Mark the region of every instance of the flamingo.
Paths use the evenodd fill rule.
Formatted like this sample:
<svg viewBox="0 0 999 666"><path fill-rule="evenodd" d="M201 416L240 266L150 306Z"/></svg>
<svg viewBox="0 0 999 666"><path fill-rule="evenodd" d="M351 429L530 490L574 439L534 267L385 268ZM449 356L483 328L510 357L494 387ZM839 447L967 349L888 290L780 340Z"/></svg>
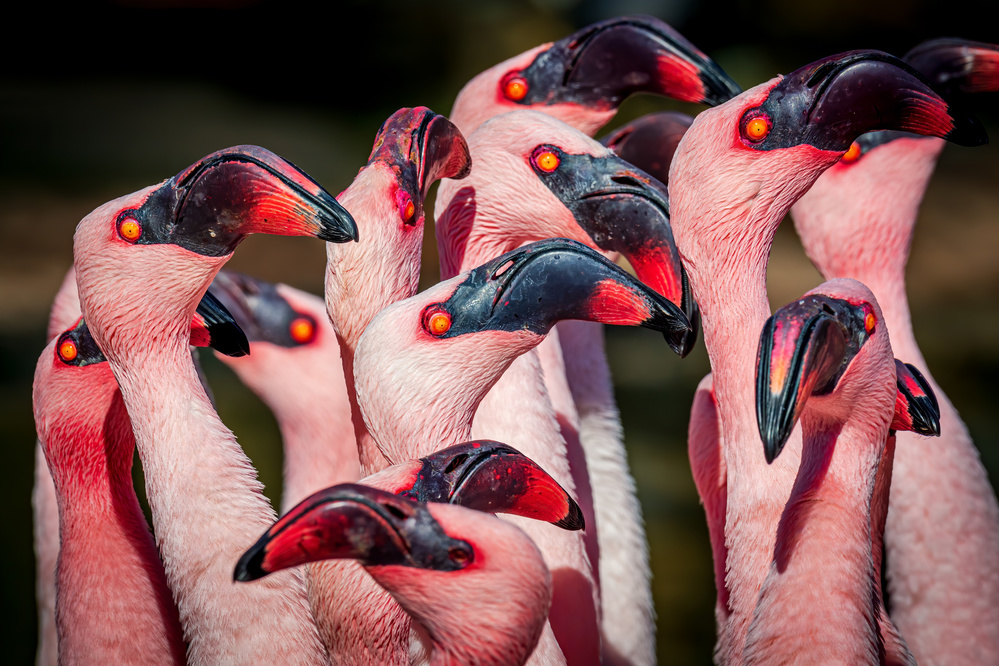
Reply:
<svg viewBox="0 0 999 666"><path fill-rule="evenodd" d="M56 622L56 567L60 549L59 502L41 439L36 444L35 481L32 497L36 559L36 595L39 614L39 633L36 666L55 666L58 662L58 636ZM245 336L222 305L209 295L199 303L191 327L191 344L203 346L215 345L223 355L245 355L249 348ZM67 329L74 327L81 318L81 313L75 271L71 266L53 300L47 335L50 342ZM129 477L127 489L123 488L122 494L133 493ZM85 381L79 389L85 392Z"/></svg>
<svg viewBox="0 0 999 666"><path fill-rule="evenodd" d="M229 579L229 566L274 516L247 459L215 412L201 386L187 350L189 323L197 302L240 241L249 233L307 235L340 242L356 239L358 233L349 214L313 180L281 158L259 147L241 146L211 154L167 181L105 204L80 221L74 238L74 255L82 312L119 385L145 472L155 534L188 644L189 663L200 665L251 662L320 664L328 661L308 608L304 581L292 572L262 586L234 588ZM238 520L219 520L224 515L238 516Z"/></svg>
<svg viewBox="0 0 999 666"><path fill-rule="evenodd" d="M878 581L879 559L872 545L881 538L877 520L887 512L887 484L879 491L878 480L890 479L895 445L896 405L908 407L899 415L924 432L936 426L939 417L930 387L917 371L894 359L883 315L873 294L858 281L838 279L823 284L797 301L780 308L767 322L762 333L757 364L757 416L767 462L777 457L799 418L803 436L801 464L777 529L774 556L759 596L744 652L746 664L815 663L834 661L845 663L885 663L888 644L878 626L887 621ZM902 641L887 663L915 663Z"/></svg>
<svg viewBox="0 0 999 666"><path fill-rule="evenodd" d="M606 660L624 663L655 663L655 626L647 542L633 478L629 470L618 409L614 398L601 327L587 322L564 322L538 349L546 386L571 454L576 487L594 528L588 536L590 555L598 563L602 613L601 621ZM467 136L488 119L511 110L532 109L552 115L591 137L614 116L619 105L632 94L653 93L689 102L714 105L740 93L740 87L713 61L666 23L651 16L624 16L592 24L556 42L539 46L499 64L474 77L457 95L450 117ZM695 327L681 346L685 355L696 338L696 317L690 317ZM446 201L438 200L438 219ZM444 278L453 275L441 266ZM603 557L596 557L602 543Z"/></svg>
<svg viewBox="0 0 999 666"><path fill-rule="evenodd" d="M471 169L465 138L448 119L424 107L399 109L379 129L367 166L362 168L349 187L338 196L338 201L355 216L366 242L354 245L328 244L325 293L328 313L339 340L343 377L353 378L354 351L363 331L377 312L393 302L414 295L418 288L424 219L423 201L429 188L439 178L462 179ZM352 380L346 382L361 473L366 476L390 464L372 443L359 409Z"/></svg>
<svg viewBox="0 0 999 666"><path fill-rule="evenodd" d="M944 141L899 133L882 132L861 136L846 157L826 172L792 209L795 225L807 253L824 277L855 277L869 286L881 303L896 352L913 362L924 373L940 399L942 440L931 444L912 434L900 433L885 537L891 614L919 662L999 663L999 505L973 442L957 411L930 374L912 329L905 285L905 270L919 207ZM999 47L960 40L933 40L917 47L904 58L935 84L953 92L999 89Z"/></svg>
<svg viewBox="0 0 999 666"><path fill-rule="evenodd" d="M281 431L284 450L284 481L280 509L281 515L316 490L338 483L355 481L361 476L350 411L350 404L340 362L340 345L327 315L325 301L319 297L283 284L274 285L244 275L224 270L219 272L209 289L233 314L250 339L251 355L238 358L217 354L273 411Z"/></svg>
<svg viewBox="0 0 999 666"><path fill-rule="evenodd" d="M368 428L384 455L391 461L416 457L412 447L438 447L467 439L480 401L501 376L509 377L515 359L535 347L557 319L577 318L648 327L670 332L686 331L687 323L679 309L586 247L562 238L527 245L382 311L370 324L358 346L354 381ZM556 606L561 594L568 621L576 620L576 635L562 633L553 621L553 628L568 660L594 661L599 655L590 570L581 540L522 524L541 549L554 575ZM564 480L547 466L559 435L535 364L526 366L533 383L519 379L522 390L517 415L525 431L535 431L535 439L515 444L565 486ZM418 421L401 415L400 410L422 415ZM434 369L451 369L441 376ZM443 377L451 383L440 389Z"/></svg>
<svg viewBox="0 0 999 666"><path fill-rule="evenodd" d="M33 389L34 413L51 499L46 501L56 507L56 527L45 539L54 541L57 554L51 591L56 636L39 645L45 659L56 658L59 663L187 663L178 613L169 591L159 556L133 488L131 475L134 446L132 431L115 379L82 318L78 314L76 323L48 344L38 360ZM201 302L191 325L191 344L228 343L243 336L227 312L211 296ZM74 272L71 268L53 307L53 320L61 319L79 308ZM124 617L133 630L123 633L119 629ZM38 485L35 497L45 494Z"/></svg>
<svg viewBox="0 0 999 666"><path fill-rule="evenodd" d="M442 502L493 513L502 512L551 523L568 530L583 529L582 513L572 497L533 461L506 444L483 440L456 444L419 459L398 463L362 480L365 485L421 502ZM348 663L391 663L407 663L414 648L396 650L394 654L373 655L367 645L391 632L408 641L413 635L419 643L415 648L432 662L456 651L450 643L459 643L461 648L485 652L480 635L493 636L492 632L466 629L465 607L457 608L449 604L431 614L446 616L425 618L403 602L402 607L382 591L374 604L366 598L365 622L380 629L376 634L362 632L364 643L343 654ZM315 493L274 524L238 562L234 576L238 580L250 580L279 569L335 556L330 549L338 537L334 509L346 486L340 485ZM533 654L536 663L565 663L545 621L550 595L550 582L543 616L534 618L542 624L541 644ZM357 586L377 591L378 587L358 566L336 567L347 574L345 589L356 594ZM534 622L521 620L522 613L516 603L503 609L503 626L523 626ZM410 632L407 611L414 617L418 631ZM530 643L517 661L525 660L535 645ZM344 605L342 595L329 602ZM496 657L513 658L508 652ZM467 656L454 663L469 662ZM498 644L495 649L508 650ZM531 550L537 549L530 540Z"/></svg>
<svg viewBox="0 0 999 666"><path fill-rule="evenodd" d="M713 105L726 101L741 92L739 86L712 60L666 23L655 17L637 15L618 17L591 24L558 41L538 46L498 64L475 76L459 91L449 116L462 133L468 135L489 118L513 110L529 108L545 112L592 136L614 117L620 104L631 95L645 93L662 95L683 101Z"/></svg>
<svg viewBox="0 0 999 666"><path fill-rule="evenodd" d="M529 241L556 236L568 237L616 256L619 251L629 258L640 278L692 314L692 300L684 289L682 271L669 227L665 188L588 137L551 116L532 111L516 111L492 118L467 138L475 169L462 183L443 182L438 194L437 236L441 252L443 274L448 277ZM569 378L578 380L570 390L565 371L544 369L543 379L537 374L546 357L532 353L518 360L492 390L476 416L474 436L499 438L521 448L536 442L540 425L525 423L519 416L527 392L542 393L537 399L563 408L554 410L558 429L548 435L552 449L530 453L571 492L578 492L586 517L597 529L586 536L591 562L603 561L597 552L606 550L610 564L601 564L600 587L613 588L611 610L628 598L634 603L621 613L634 621L614 635L614 651L629 659L654 659L654 621L648 582L647 547L619 430L603 418L588 421L587 436L576 440L573 425L574 397L591 396L586 402L607 418L613 414L599 407L603 396L613 406L609 375L602 352L602 331L597 327L597 357L587 351L587 334L565 338L580 345ZM552 621L565 620L566 631L571 631L573 617L563 615L557 580ZM675 350L684 348L690 332L667 336ZM601 531L600 524L612 524L615 528ZM620 627L620 616L607 625ZM546 349L559 353L559 347L551 344ZM596 493L613 499L601 502ZM596 437L603 430L611 439Z"/></svg>
<svg viewBox="0 0 999 666"><path fill-rule="evenodd" d="M413 619L415 627L427 645L427 661L434 666L466 664L509 665L524 664L538 643L551 599L551 576L537 547L522 530L509 523L462 506L417 502L364 485L342 484L324 491L321 503L313 503L291 520L283 519L239 560L235 575L237 580L253 580L289 566L325 558L350 558L360 562L380 588L384 588Z"/></svg>
<svg viewBox="0 0 999 666"><path fill-rule="evenodd" d="M924 81L897 59L876 51L852 51L819 60L788 75L765 82L722 105L699 114L679 144L670 169L670 194L673 232L703 318L705 341L713 372L710 382L711 400L702 395L695 399L695 409L717 409L716 414L692 414L691 424L703 424L717 418L717 427L691 433L692 467L708 516L725 516L725 524L709 524L715 558L725 562L725 588L719 588L715 611L720 626L716 657L722 663L741 663L746 634L773 551L776 529L800 461L800 437L794 432L781 458L768 468L760 457L753 415L755 333L770 315L764 274L774 233L784 215L822 172L837 162L858 135L876 129L897 129L941 136L966 144L984 141L981 129L972 119L953 110Z"/></svg>

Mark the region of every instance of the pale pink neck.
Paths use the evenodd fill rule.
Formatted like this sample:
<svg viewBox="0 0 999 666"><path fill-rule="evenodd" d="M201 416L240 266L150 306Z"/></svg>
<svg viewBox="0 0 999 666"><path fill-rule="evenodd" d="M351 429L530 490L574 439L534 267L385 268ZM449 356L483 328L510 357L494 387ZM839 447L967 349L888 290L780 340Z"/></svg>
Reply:
<svg viewBox="0 0 999 666"><path fill-rule="evenodd" d="M152 354L137 354L123 365L112 364L135 430L136 442L145 470L149 502L168 581L175 595L190 645L190 663L205 664L242 659L317 664L325 661L307 606L301 576L296 572L262 585L233 585L232 564L276 518L261 490L251 464L215 412L200 383L185 341L165 337Z"/></svg>
<svg viewBox="0 0 999 666"><path fill-rule="evenodd" d="M875 588L876 581L871 550L871 503L880 448L871 446L871 437L879 436L870 425L851 419L838 434L833 423L804 419L803 428L806 433L800 470L778 527L773 563L762 588L745 649L748 664L777 662L781 655L791 655L807 663L820 663L832 654L848 663L875 663L881 649L877 627Z"/></svg>

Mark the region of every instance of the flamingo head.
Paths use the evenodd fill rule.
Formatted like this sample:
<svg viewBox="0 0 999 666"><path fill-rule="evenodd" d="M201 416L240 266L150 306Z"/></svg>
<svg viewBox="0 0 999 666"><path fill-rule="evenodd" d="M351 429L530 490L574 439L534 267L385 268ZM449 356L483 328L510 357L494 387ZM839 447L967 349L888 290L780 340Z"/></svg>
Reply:
<svg viewBox="0 0 999 666"><path fill-rule="evenodd" d="M142 345L150 343L147 327L134 325L138 322L158 322L157 331L180 347L187 344L189 320L215 274L228 259L241 240L251 233L313 236L336 243L357 239L357 229L351 217L326 191L290 163L262 148L242 145L209 155L169 180L101 206L81 221L75 235L74 256L83 312L96 339L114 363L116 343Z"/></svg>
<svg viewBox="0 0 999 666"><path fill-rule="evenodd" d="M474 78L459 92L451 116L463 131L470 132L490 117L517 108L536 108L561 119L591 136L612 118L620 104L631 95L642 93L661 95L684 101L714 105L726 101L740 92L739 86L713 61L667 24L651 16L625 16L594 23L556 42L537 47L486 70Z"/></svg>
<svg viewBox="0 0 999 666"><path fill-rule="evenodd" d="M966 145L978 145L987 139L978 121L947 104L915 70L896 58L878 51L851 51L819 60L790 74L759 85L724 104L699 114L681 140L670 169L670 189L674 232L697 293L695 273L702 273L701 265L720 262L734 266L740 263L732 253L749 254L763 267L775 229L790 208L824 171L837 162L861 134L877 130L896 130L941 137Z"/></svg>
<svg viewBox="0 0 999 666"><path fill-rule="evenodd" d="M343 529L344 500L360 489L390 493L391 501L380 505L396 518L415 516L419 511L409 510L430 502L450 504L488 513L509 513L547 522L569 530L583 529L580 507L561 486L532 460L510 446L487 440L479 440L448 447L423 458L393 465L364 479L364 486L340 484L316 492L291 509L273 525L241 559L235 574L236 580L251 580L282 569L326 559L349 558L375 563L365 557L381 558L381 550L365 554L363 548L353 552L347 548L365 545L363 541L345 544L338 532ZM402 559L395 563L407 566L420 566L419 561Z"/></svg>
<svg viewBox="0 0 999 666"><path fill-rule="evenodd" d="M355 216L366 243L356 246L327 245L326 297L329 316L341 337L353 348L371 318L385 305L413 294L418 288L425 216L424 199L431 185L440 178L461 179L469 173L471 163L465 138L448 119L424 107L400 109L385 121L377 133L369 161L337 200ZM359 280L358 275L373 275L378 279Z"/></svg>
<svg viewBox="0 0 999 666"><path fill-rule="evenodd" d="M552 237L568 237L601 251L612 259L624 254L641 280L683 309L694 329L668 338L672 348L682 355L689 351L696 336L697 310L691 296L670 227L667 188L646 173L634 167L597 142L555 118L533 111L516 111L492 118L468 138L476 167L465 183L442 185L437 224L444 274L453 274L469 262L466 253L496 254L524 243Z"/></svg>
<svg viewBox="0 0 999 666"><path fill-rule="evenodd" d="M395 461L418 457L408 448L418 441L441 447L466 440L472 416L483 396L517 357L536 346L558 320L577 319L646 327L666 333L683 332L689 327L683 314L676 306L588 247L565 239L551 239L527 245L384 309L371 321L356 350L354 372L358 401L371 434L389 460ZM398 417L403 408L420 419Z"/></svg>
<svg viewBox="0 0 999 666"><path fill-rule="evenodd" d="M776 458L807 405L813 417L839 423L854 419L884 426L885 436L890 424L906 418L926 419L922 412L929 410L932 391L917 372L898 377L880 307L868 289L855 280L837 279L824 284L800 299L781 308L768 320L761 335L757 364L756 406L758 423L768 463ZM906 414L893 415L900 408L906 409Z"/></svg>
<svg viewBox="0 0 999 666"><path fill-rule="evenodd" d="M491 663L522 663L533 649L543 628L551 598L551 576L536 546L518 527L462 506L418 502L365 485L343 484L324 490L318 503L303 502L276 523L239 559L234 574L235 581L252 581L283 568L321 559L353 559L359 561L416 621L424 625L438 649L451 652L456 664L486 659Z"/></svg>

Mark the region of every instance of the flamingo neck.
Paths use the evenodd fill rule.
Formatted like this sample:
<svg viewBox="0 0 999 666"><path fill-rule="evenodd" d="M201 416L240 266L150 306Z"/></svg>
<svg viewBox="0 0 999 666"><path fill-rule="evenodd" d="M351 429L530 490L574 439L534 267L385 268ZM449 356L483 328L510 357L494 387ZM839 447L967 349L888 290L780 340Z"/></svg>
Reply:
<svg viewBox="0 0 999 666"><path fill-rule="evenodd" d="M771 663L782 655L794 655L806 662L817 662L832 653L850 663L876 663L883 654L877 615L876 575L873 567L871 506L882 448L870 443L886 439L886 423L872 424L853 418L841 426L828 419L806 417L801 425L805 435L801 464L789 500L778 525L773 561L762 587L745 648L746 663Z"/></svg>

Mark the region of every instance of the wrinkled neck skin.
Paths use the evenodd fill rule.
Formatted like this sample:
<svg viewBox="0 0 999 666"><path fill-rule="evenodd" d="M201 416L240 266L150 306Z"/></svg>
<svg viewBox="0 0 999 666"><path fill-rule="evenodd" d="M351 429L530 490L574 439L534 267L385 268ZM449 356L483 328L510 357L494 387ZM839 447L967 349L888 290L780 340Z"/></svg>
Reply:
<svg viewBox="0 0 999 666"><path fill-rule="evenodd" d="M471 544L475 552L475 561L464 569L450 573L397 566L367 567L368 573L391 594L419 626L431 645L429 663L433 666L456 666L467 664L496 665L523 664L532 653L542 633L551 597L551 576L537 548L520 530L498 519L448 505L433 505L429 508L450 534Z"/></svg>
<svg viewBox="0 0 999 666"><path fill-rule="evenodd" d="M702 112L680 142L670 172L671 226L696 299L700 305L705 342L712 368L713 386L719 414L719 438L727 469L726 545L728 549L728 584L731 612L729 628L729 662L738 663L759 590L772 557L776 524L787 500L800 458L800 433L796 430L773 465L767 466L755 419L755 363L760 332L770 313L764 278L775 231L789 208L823 171L840 157L840 153L819 150L807 145L771 151L756 151L746 147L739 135L738 120L725 105ZM743 94L763 96L775 84L773 80Z"/></svg>
<svg viewBox="0 0 999 666"><path fill-rule="evenodd" d="M896 357L917 366L933 387L941 409L941 438L931 438L900 431L885 535L892 617L919 662L995 663L999 658L999 542L999 505L968 431L951 402L935 382L917 344L910 321L904 275L912 234L925 190L943 143L940 139L903 139L877 147L852 165L838 165L829 170L793 210L796 225L807 253L825 277L850 276L867 283L881 304Z"/></svg>
<svg viewBox="0 0 999 666"><path fill-rule="evenodd" d="M875 663L884 660L884 648L879 629L877 581L872 550L872 499L894 405L895 387L892 357L883 334L861 349L832 395L810 397L800 421L803 438L801 462L791 493L778 525L773 559L759 595L744 654L746 664L794 663Z"/></svg>
<svg viewBox="0 0 999 666"><path fill-rule="evenodd" d="M114 372L134 429L137 449L143 464L156 538L189 644L189 662L197 665L249 660L282 663L322 664L327 661L307 606L304 585L298 572L281 573L249 586L232 584L232 564L276 518L248 459L215 412L199 380L188 350L191 317L199 300L226 258L203 257L174 246L151 245L123 250L101 219L114 219L112 210L101 216L85 218L78 229L75 252L82 309L92 333ZM134 275L145 276L140 289L122 290L121 280Z"/></svg>
<svg viewBox="0 0 999 666"><path fill-rule="evenodd" d="M58 593L54 604L60 663L137 663L144 660L176 664L186 663L185 646L177 610L168 587L160 559L132 486L131 472L134 442L130 423L116 383L107 363L78 368L63 365L56 357L51 341L39 360L34 391L36 418L41 443L52 470L58 513L58 540L62 540L55 572ZM130 630L123 640L120 623L127 622Z"/></svg>
<svg viewBox="0 0 999 666"><path fill-rule="evenodd" d="M487 69L472 79L459 91L449 117L466 138L486 120L502 113L531 107L512 102L503 95L501 85L504 76L510 71L523 69L530 65L539 53L550 48L551 42L536 47ZM612 119L617 112L617 108L598 110L580 105L563 103L538 107L534 107L571 125L593 137L599 129Z"/></svg>
<svg viewBox="0 0 999 666"><path fill-rule="evenodd" d="M358 226L361 242L341 244L327 243L326 296L328 312L341 346L343 377L354 377L354 354L362 333L375 315L387 305L414 295L418 290L424 224L422 219L412 226L404 226L401 221L395 196L398 186L394 174L383 164L377 163L363 168L351 185L337 199L353 216ZM353 427L360 459L361 474L366 476L390 464L379 451L365 425L352 381L346 381Z"/></svg>

